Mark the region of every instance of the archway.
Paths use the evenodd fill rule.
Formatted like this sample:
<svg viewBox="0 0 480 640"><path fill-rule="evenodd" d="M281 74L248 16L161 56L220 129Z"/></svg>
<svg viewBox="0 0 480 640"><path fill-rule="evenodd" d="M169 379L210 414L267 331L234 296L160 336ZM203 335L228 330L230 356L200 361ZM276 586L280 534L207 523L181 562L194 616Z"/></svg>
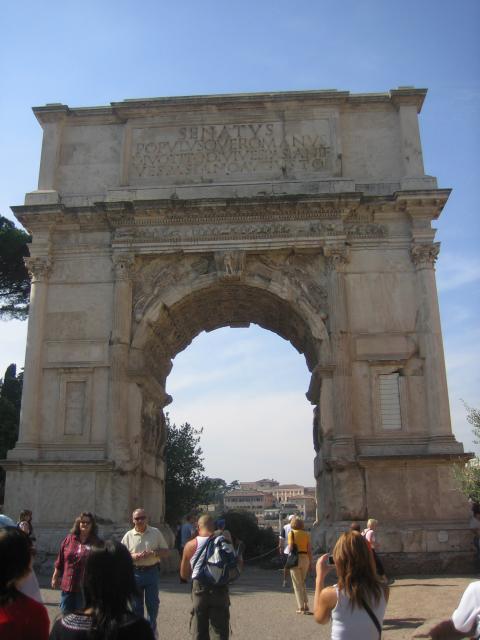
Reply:
<svg viewBox="0 0 480 640"><path fill-rule="evenodd" d="M38 189L13 211L32 236L30 268L33 277L19 440L2 465L7 469L5 509L14 513L29 504L40 517L36 529L42 546L54 548L75 515L86 508L97 513L107 526L125 528L132 508L142 502L157 523L162 524L163 410L170 402L164 386L173 359L200 331L255 322L283 336L304 354L311 376L308 397L314 408L313 434L320 528L332 539L353 519L373 515L384 523L385 550L430 556L445 562L468 545L468 533L463 525L464 499L453 485L451 466L466 457L451 431L434 267L439 250L431 223L438 218L450 194L424 172L417 119L426 91L403 87L386 93L356 95L333 91L132 100L92 109L52 104L33 110L45 130Z"/></svg>
<svg viewBox="0 0 480 640"><path fill-rule="evenodd" d="M248 327L236 328L226 327L199 334L187 348L175 357L171 373L167 379L167 391L172 397L172 403L166 408L170 422L178 426L187 422L197 428L203 428L200 444L203 453L204 473L210 478L222 478L228 483L234 480L246 483L241 489L250 490L255 488L252 483L262 478L274 479L280 485L293 484L313 489L308 491L308 519L313 520L314 475L312 436L312 406L305 395L310 379L304 356L298 353L290 343L272 332L253 324ZM170 509L167 495L166 512ZM269 490L263 484L259 490Z"/></svg>
<svg viewBox="0 0 480 640"><path fill-rule="evenodd" d="M270 257L267 265L257 256L246 257L241 272L228 273L222 269L208 270L212 260L218 266L218 256L184 257L181 262L175 257L145 260L138 265L133 305L136 322L132 341L129 374L136 384L142 399L137 401L138 411L136 424L128 426L129 432L140 430L142 441L142 494L147 496L162 495L164 474L164 409L171 400L166 391L166 382L174 357L188 345L201 331L211 331L220 327L244 327L252 323L269 330L289 341L305 358L306 365L311 372L316 371L321 360L329 351L329 339L324 321L326 317L325 308L313 308L298 289L298 284L291 276L299 262L314 268L324 260L317 252L297 255L292 252L281 252ZM314 449L319 449L319 391L314 412ZM323 288L313 281L309 284L307 276L306 283L311 285L309 296L320 295L324 298ZM275 263L283 264L283 274L280 278L273 270ZM165 277L166 271L172 276L170 285ZM159 518L163 516L164 504L159 504L160 509ZM194 267L203 269L202 278ZM263 274L258 275L258 267L263 267ZM149 504L149 510L155 510L155 504Z"/></svg>

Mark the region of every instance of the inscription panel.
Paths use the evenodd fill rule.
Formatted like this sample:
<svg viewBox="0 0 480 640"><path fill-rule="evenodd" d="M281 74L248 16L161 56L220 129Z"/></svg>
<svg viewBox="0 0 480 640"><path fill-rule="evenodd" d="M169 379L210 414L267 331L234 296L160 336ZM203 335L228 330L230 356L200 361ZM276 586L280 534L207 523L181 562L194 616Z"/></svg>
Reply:
<svg viewBox="0 0 480 640"><path fill-rule="evenodd" d="M223 124L191 124L183 126L132 126L130 133L130 148L128 170L128 183L135 185L205 183L327 177L337 174L337 152L335 142L334 118L325 117L306 121L294 121L248 122Z"/></svg>
<svg viewBox="0 0 480 640"><path fill-rule="evenodd" d="M86 399L86 381L70 381L66 383L65 400L65 412L64 435L82 435L84 428L85 399Z"/></svg>

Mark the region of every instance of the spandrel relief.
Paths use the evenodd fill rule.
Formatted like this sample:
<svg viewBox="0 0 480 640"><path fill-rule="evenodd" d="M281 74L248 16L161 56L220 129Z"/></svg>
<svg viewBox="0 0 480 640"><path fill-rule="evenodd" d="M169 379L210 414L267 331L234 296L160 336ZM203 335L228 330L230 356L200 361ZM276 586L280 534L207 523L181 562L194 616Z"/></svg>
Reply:
<svg viewBox="0 0 480 640"><path fill-rule="evenodd" d="M166 433L165 420L163 412L159 405L149 396L144 399L142 410L142 447L143 451L157 456L163 456L166 442Z"/></svg>
<svg viewBox="0 0 480 640"><path fill-rule="evenodd" d="M152 302L161 298L163 292L181 282L192 283L200 276L216 271L213 255L191 256L186 257L180 254L176 254L172 256L162 257L140 263L137 269L135 279L133 305L134 317L137 322L141 320L146 309Z"/></svg>
<svg viewBox="0 0 480 640"><path fill-rule="evenodd" d="M292 253L286 255L282 253L272 253L258 256L259 269L264 275L268 274L271 279L287 284L291 287L295 298L305 301L315 309L319 309L325 318L327 314L327 300L328 296L324 274L324 264L321 258Z"/></svg>

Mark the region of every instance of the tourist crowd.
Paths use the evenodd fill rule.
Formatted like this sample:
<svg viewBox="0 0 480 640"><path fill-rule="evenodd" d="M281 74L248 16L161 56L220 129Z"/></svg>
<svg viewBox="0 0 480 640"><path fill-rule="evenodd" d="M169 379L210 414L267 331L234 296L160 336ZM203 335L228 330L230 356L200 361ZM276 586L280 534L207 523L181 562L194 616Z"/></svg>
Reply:
<svg viewBox="0 0 480 640"><path fill-rule="evenodd" d="M132 513L132 528L126 532L121 542L99 538L97 521L91 512L83 512L75 519L72 529L61 543L51 580L52 588L61 590L60 605L61 614L51 628L47 611L43 604L33 568L35 538L31 511L23 510L17 523L0 514L0 639L5 640L151 640L158 637L157 626L159 595L160 561L172 554L161 531L149 525L145 509L139 508ZM307 574L314 570L310 537L300 517L292 515L280 535L279 551L285 562L284 583L291 577L298 614L312 615L319 624L331 623L331 640L376 640L381 637L382 626L389 595L389 584L378 554L377 521L370 518L364 531L356 522L339 537L331 555L323 554L317 561L313 612L310 612L305 582ZM215 522L210 515L201 515L196 522L192 516L179 528L177 548L181 547L180 577L182 582L192 581L191 635L196 640L228 640L230 633L230 611L229 582L238 576L242 568L241 544L234 545L223 521ZM477 637L480 632L480 582L473 582L466 590L458 607L451 617L422 636L437 639L455 637ZM326 586L326 577L334 569L337 577L336 585Z"/></svg>

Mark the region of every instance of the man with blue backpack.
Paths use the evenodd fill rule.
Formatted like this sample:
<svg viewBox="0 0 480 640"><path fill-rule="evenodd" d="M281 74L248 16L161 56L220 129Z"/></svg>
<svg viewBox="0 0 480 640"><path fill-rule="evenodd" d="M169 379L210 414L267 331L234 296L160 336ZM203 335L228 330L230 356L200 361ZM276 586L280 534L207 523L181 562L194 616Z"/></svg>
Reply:
<svg viewBox="0 0 480 640"><path fill-rule="evenodd" d="M186 544L183 553L180 568L180 576L184 580L192 579L192 615L190 627L194 640L228 640L230 628L230 604L228 584L238 577L239 573L238 560L232 545L224 535L215 535L215 524L213 518L209 515L202 515L198 521L198 535Z"/></svg>

